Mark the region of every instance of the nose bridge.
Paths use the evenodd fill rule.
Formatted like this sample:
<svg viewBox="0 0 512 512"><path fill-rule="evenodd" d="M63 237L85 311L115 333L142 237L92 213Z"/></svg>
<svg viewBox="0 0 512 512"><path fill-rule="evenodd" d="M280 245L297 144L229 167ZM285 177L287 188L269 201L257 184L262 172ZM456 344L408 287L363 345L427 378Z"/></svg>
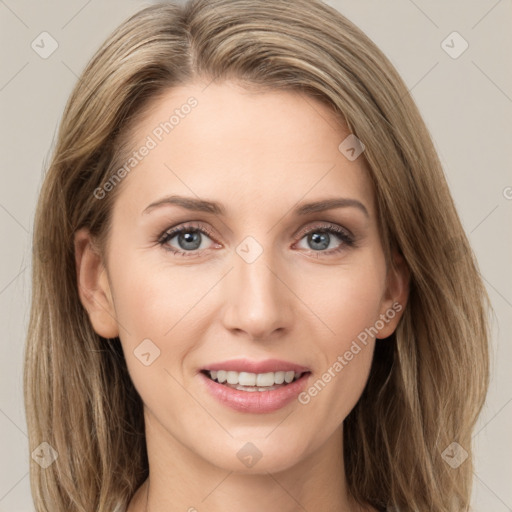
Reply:
<svg viewBox="0 0 512 512"><path fill-rule="evenodd" d="M233 265L234 269L230 274L228 292L228 307L225 318L226 326L243 330L252 337L259 338L270 336L274 330L288 326L291 310L289 306L290 293L281 280L285 281L284 276L279 280L281 266L277 260L277 254L272 248L266 247L253 237L246 237L235 249Z"/></svg>

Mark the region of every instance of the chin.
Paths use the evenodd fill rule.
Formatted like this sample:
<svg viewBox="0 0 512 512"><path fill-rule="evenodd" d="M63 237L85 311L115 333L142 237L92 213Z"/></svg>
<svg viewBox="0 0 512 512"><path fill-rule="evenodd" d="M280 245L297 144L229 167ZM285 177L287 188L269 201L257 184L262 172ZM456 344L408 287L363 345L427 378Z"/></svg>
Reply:
<svg viewBox="0 0 512 512"><path fill-rule="evenodd" d="M244 441L234 441L223 446L220 444L216 444L216 449L205 454L205 458L212 464L225 470L243 474L260 474L275 473L286 470L300 462L300 454L296 445L283 446L283 442L277 438L272 440L262 438L250 440L250 436L246 436Z"/></svg>

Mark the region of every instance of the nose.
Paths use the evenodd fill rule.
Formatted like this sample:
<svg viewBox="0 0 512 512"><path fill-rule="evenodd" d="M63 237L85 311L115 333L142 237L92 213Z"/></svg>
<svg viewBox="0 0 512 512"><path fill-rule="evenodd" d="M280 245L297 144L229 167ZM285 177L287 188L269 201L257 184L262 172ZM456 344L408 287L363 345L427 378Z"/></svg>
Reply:
<svg viewBox="0 0 512 512"><path fill-rule="evenodd" d="M255 261L249 262L245 260L235 252L233 256L234 267L227 277L224 288L225 296L223 319L225 328L232 331L243 332L249 338L253 340L266 340L276 336L277 331L281 334L290 330L293 320L293 303L294 295L287 285L287 273L284 269L284 265L280 265L272 255L272 250L265 250Z"/></svg>

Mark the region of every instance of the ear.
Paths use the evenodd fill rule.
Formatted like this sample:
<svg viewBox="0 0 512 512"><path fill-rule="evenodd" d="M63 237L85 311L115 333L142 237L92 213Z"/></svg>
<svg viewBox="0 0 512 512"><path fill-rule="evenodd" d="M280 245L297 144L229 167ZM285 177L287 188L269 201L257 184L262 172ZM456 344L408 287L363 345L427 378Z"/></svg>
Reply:
<svg viewBox="0 0 512 512"><path fill-rule="evenodd" d="M376 338L383 339L393 334L405 309L407 302L409 293L410 271L402 255L396 251L392 254L394 265L389 266L386 278L386 289L381 304L380 316L376 323L379 327L384 324L383 328L379 328Z"/></svg>
<svg viewBox="0 0 512 512"><path fill-rule="evenodd" d="M110 286L106 269L103 263L101 255L87 229L83 228L75 232L74 238L75 258L78 288L80 300L87 311L92 325L96 333L105 338L114 338L119 335L119 331Z"/></svg>

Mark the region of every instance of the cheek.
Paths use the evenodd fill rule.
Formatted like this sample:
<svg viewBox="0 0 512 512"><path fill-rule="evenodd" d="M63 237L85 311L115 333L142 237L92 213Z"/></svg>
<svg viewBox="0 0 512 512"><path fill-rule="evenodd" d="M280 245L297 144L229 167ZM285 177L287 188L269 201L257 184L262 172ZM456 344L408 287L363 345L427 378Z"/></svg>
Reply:
<svg viewBox="0 0 512 512"><path fill-rule="evenodd" d="M326 336L321 336L320 340L328 340L326 348L331 347L342 348L366 328L372 327L379 317L382 297L384 293L385 271L385 266L379 257L369 254L367 258L361 257L356 264L329 268L327 273L325 270L307 273L303 273L310 276L306 279L302 279L298 294L319 318L321 330L326 332Z"/></svg>
<svg viewBox="0 0 512 512"><path fill-rule="evenodd" d="M187 355L201 339L202 324L197 319L206 317L207 293L220 278L215 271L207 271L199 272L193 265L177 267L167 262L135 257L137 251L133 251L133 257L116 255L120 263L112 268L111 273L115 296L116 313L120 326L120 336L126 361L132 380L140 395L150 402L155 398L155 384L159 382L158 389L163 390L162 385L170 393L168 386L174 382L173 376L180 382L183 378L181 364L187 360Z"/></svg>
<svg viewBox="0 0 512 512"><path fill-rule="evenodd" d="M163 260L136 258L137 250L131 255L113 254L112 261L119 262L111 269L112 281L114 285L116 313L120 323L123 340L128 341L134 347L146 338L154 340L156 344L161 345L172 336L174 349L179 350L179 333L197 331L197 319L207 317L219 307L219 298L229 299L224 296L217 285L224 270L217 267L176 265ZM385 266L377 251L365 250L341 265L326 266L306 264L289 271L285 277L295 293L282 296L283 301L290 300L289 306L295 310L296 324L304 327L316 340L315 344L325 344L326 353L341 349L362 331L374 324L378 317L384 282ZM208 292L217 286L213 294Z"/></svg>
<svg viewBox="0 0 512 512"><path fill-rule="evenodd" d="M313 276L305 283L309 285L308 304L322 322L316 322L315 348L321 364L316 376L303 396L302 403L316 412L309 417L329 417L324 427L327 432L343 421L357 402L364 388L370 371L375 341L373 327L379 318L381 298L384 292L385 268L384 261L377 257L361 258L359 264L338 268L325 277Z"/></svg>
<svg viewBox="0 0 512 512"><path fill-rule="evenodd" d="M165 272L149 265L126 261L117 268L116 311L120 325L120 337L126 362L131 379L137 391L148 408L156 411L162 401L176 401L181 399L182 389L177 383L183 380L180 368L181 364L190 348L190 334L194 329L193 320L194 316L190 314L191 306L200 299L200 291L190 286L190 280L184 279L180 272L167 269L167 283Z"/></svg>
<svg viewBox="0 0 512 512"><path fill-rule="evenodd" d="M214 282L215 275L209 279L207 274L203 272L199 282L198 273L192 266L179 268L165 262L143 258L137 259L135 254L133 258L126 258L112 271L115 293L116 312L119 320L123 323L127 331L135 336L152 337L158 340L170 335L175 325L186 322L191 310L206 292L211 285L209 281Z"/></svg>

